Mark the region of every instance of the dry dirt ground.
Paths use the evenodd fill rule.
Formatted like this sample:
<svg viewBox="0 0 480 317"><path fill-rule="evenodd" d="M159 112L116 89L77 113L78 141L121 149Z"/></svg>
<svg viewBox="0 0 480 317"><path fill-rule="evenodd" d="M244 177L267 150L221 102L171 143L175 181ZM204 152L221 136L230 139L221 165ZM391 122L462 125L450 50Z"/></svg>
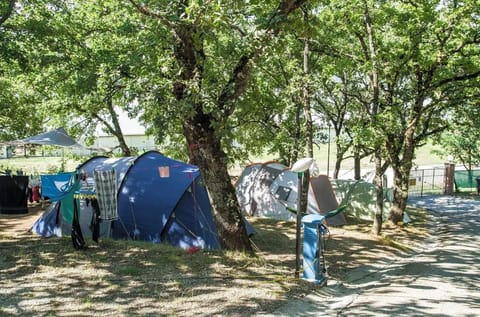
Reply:
<svg viewBox="0 0 480 317"><path fill-rule="evenodd" d="M232 252L202 251L193 254L163 245L125 241L101 240L99 245L88 239L88 250L77 251L73 248L69 237L45 239L31 235L27 231L41 211L39 206L33 206L27 216L0 215L0 316L207 316L216 315L245 316L271 312L291 299L304 296L317 286L294 278L295 254L295 223L255 218L249 218L257 233L251 238L257 250L255 256ZM413 223L401 229L386 225L380 238L371 235L369 223L359 223L337 228L330 228L330 236L327 242L326 258L329 276L340 281L352 269L405 254L426 238L425 215L422 211L409 211Z"/></svg>

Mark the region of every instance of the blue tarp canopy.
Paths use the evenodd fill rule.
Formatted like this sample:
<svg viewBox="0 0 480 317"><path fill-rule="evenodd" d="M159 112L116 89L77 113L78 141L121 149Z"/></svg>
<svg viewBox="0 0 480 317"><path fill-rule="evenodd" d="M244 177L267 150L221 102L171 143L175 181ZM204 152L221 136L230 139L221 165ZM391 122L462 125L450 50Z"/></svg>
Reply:
<svg viewBox="0 0 480 317"><path fill-rule="evenodd" d="M34 144L43 145L51 145L63 147L84 147L75 141L76 140L69 136L66 131L62 128L58 128L58 129L42 133L31 137L17 140L12 143Z"/></svg>

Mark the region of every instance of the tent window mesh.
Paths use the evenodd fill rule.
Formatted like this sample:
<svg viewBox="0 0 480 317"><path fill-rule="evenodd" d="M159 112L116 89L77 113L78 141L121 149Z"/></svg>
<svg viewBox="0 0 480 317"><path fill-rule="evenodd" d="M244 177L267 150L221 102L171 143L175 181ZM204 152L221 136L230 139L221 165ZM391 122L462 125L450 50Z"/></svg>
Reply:
<svg viewBox="0 0 480 317"><path fill-rule="evenodd" d="M282 201L287 201L291 191L291 188L285 187L283 186L279 186L275 194L276 198Z"/></svg>

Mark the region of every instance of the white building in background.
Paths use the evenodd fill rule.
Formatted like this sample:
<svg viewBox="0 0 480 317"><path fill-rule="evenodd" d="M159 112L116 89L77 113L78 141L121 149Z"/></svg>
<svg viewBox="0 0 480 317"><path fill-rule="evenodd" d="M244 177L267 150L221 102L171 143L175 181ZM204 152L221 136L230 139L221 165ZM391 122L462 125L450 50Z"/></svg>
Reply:
<svg viewBox="0 0 480 317"><path fill-rule="evenodd" d="M157 148L153 137L145 135L145 128L139 123L137 119L130 119L125 112L119 110L119 121L126 143L130 148L134 148L140 152L144 152L149 150L153 150ZM97 128L94 144L89 147L91 148L109 150L119 147L119 143L116 137L103 132L101 128ZM119 149L115 150L119 152Z"/></svg>
<svg viewBox="0 0 480 317"><path fill-rule="evenodd" d="M140 134L128 134L124 132L124 136L126 144L132 149L134 148L139 151L143 152L156 149L156 146L153 137ZM115 148L118 148L119 143L116 137L107 135L103 135L97 137L94 144L90 148L97 149L102 149L108 151Z"/></svg>

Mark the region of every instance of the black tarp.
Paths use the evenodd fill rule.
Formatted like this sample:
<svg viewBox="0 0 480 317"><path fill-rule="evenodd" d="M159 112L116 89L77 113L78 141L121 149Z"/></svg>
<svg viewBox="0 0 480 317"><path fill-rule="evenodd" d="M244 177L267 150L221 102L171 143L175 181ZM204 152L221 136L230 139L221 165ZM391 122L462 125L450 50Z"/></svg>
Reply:
<svg viewBox="0 0 480 317"><path fill-rule="evenodd" d="M0 213L7 214L21 214L28 213L27 197L28 183L29 179L28 176L0 176Z"/></svg>

